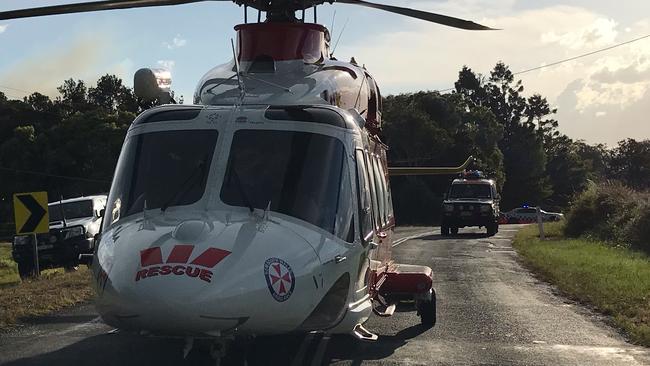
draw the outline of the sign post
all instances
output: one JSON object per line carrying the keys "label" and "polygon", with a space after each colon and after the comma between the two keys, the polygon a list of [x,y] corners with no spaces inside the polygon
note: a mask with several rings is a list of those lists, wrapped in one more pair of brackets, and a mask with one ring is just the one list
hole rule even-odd
{"label": "sign post", "polygon": [[34,265],[34,272],[36,277],[40,277],[40,267],[38,251],[38,242],[37,235],[38,234],[34,233],[32,234],[33,240],[33,245]]}
{"label": "sign post", "polygon": [[16,232],[17,235],[23,235],[32,234],[34,262],[34,267],[36,276],[40,276],[40,271],[38,249],[38,242],[37,233],[49,233],[49,220],[47,192],[30,192],[26,193],[18,193],[13,195],[14,211],[15,216]]}
{"label": "sign post", "polygon": [[544,240],[545,239],[543,223],[543,220],[541,212],[541,209],[538,205],[536,208],[537,217],[537,221],[539,229],[539,234],[540,240]]}

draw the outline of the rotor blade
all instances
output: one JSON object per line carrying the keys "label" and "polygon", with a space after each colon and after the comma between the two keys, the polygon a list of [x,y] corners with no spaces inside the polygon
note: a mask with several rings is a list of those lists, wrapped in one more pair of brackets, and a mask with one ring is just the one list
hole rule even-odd
{"label": "rotor blade", "polygon": [[[160,6],[176,5],[207,1],[219,1],[217,0],[108,0],[106,1],[101,1],[85,2],[50,6],[34,8],[22,9],[0,12],[0,20],[23,18],[73,13],[134,8]],[[219,0],[223,2],[228,0]]]}
{"label": "rotor blade", "polygon": [[403,15],[427,21],[452,27],[469,30],[498,30],[475,23],[474,22],[448,16],[402,7],[373,3],[362,0],[334,0],[338,3],[341,3],[359,5]]}

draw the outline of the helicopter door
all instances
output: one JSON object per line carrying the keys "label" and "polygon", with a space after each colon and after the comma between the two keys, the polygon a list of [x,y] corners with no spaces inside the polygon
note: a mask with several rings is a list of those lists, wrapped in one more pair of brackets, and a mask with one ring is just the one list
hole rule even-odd
{"label": "helicopter door", "polygon": [[357,191],[359,210],[360,239],[363,246],[367,246],[373,238],[374,231],[373,230],[373,215],[371,193],[370,185],[368,177],[367,161],[363,150],[358,149],[355,152],[357,184]]}
{"label": "helicopter door", "polygon": [[374,223],[372,206],[371,187],[369,177],[368,161],[363,150],[357,149],[355,152],[356,180],[357,186],[356,197],[357,195],[359,232],[355,242],[360,242],[362,249],[359,254],[359,266],[356,272],[356,299],[359,299],[367,293],[367,288],[369,280],[370,252],[374,250],[373,237],[374,239]]}

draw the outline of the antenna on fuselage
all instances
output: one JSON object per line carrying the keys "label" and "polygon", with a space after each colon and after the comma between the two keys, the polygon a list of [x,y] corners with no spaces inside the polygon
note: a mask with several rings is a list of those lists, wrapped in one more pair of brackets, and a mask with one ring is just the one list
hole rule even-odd
{"label": "antenna on fuselage", "polygon": [[240,91],[240,101],[244,102],[243,101],[243,100],[245,96],[245,89],[244,84],[241,73],[239,61],[236,53],[234,44],[234,40],[231,37],[231,45],[235,64],[237,79]]}
{"label": "antenna on fuselage", "polygon": [[347,18],[338,37],[333,49],[332,48],[331,56],[329,57],[333,57],[336,49],[341,38],[341,37],[344,32],[349,21],[349,18]]}

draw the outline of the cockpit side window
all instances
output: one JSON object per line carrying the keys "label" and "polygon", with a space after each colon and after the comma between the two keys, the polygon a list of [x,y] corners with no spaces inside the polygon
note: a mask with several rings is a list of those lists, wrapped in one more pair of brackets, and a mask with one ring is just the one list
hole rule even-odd
{"label": "cockpit side window", "polygon": [[335,230],[334,234],[338,237],[350,243],[354,242],[354,213],[355,205],[351,204],[352,192],[352,185],[349,173],[348,164],[348,160],[344,157],[341,175],[339,198],[336,217]]}

